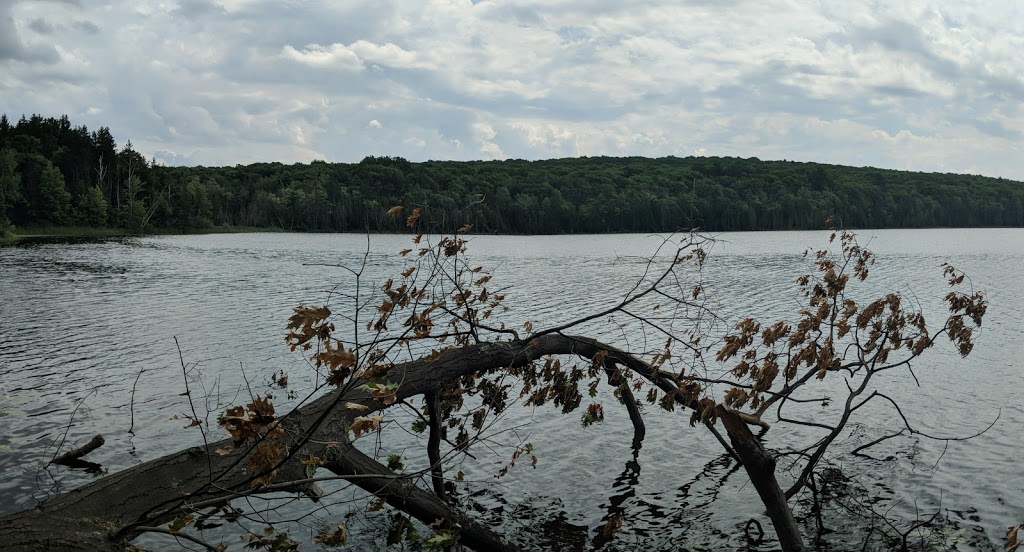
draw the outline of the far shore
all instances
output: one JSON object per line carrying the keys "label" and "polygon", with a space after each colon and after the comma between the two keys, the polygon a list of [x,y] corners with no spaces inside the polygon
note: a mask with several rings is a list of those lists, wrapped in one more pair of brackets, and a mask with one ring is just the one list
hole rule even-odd
{"label": "far shore", "polygon": [[218,226],[192,229],[170,228],[152,228],[141,231],[133,231],[125,228],[69,226],[65,227],[52,226],[54,227],[37,227],[15,228],[12,233],[5,236],[0,235],[0,244],[10,244],[26,239],[51,238],[107,238],[158,235],[226,234],[231,233],[284,232],[278,228]]}
{"label": "far shore", "polygon": [[[10,245],[23,240],[46,239],[75,239],[181,235],[264,233],[353,233],[364,234],[367,232],[340,232],[332,231],[324,232],[296,231],[273,227],[252,227],[214,226],[203,228],[151,228],[141,231],[134,231],[124,228],[76,226],[48,226],[46,227],[15,227],[6,234],[0,233],[0,245]],[[958,228],[970,229],[977,228],[1018,228],[1010,227],[971,226],[967,227],[888,228],[859,228],[849,229],[858,232],[877,230],[916,230]],[[725,232],[793,232],[808,231],[806,228],[792,230],[734,230]],[[573,235],[581,235],[572,233],[561,234],[502,234],[512,236]],[[372,234],[406,234],[409,232],[392,232],[376,231]],[[612,235],[621,234],[616,231],[600,235]],[[470,232],[474,235],[485,235],[480,233]],[[715,235],[722,232],[709,232]]]}

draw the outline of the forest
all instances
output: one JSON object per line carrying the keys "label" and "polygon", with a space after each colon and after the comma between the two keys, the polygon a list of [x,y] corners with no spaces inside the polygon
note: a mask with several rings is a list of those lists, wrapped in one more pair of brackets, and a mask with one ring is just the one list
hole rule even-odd
{"label": "forest", "polygon": [[74,126],[68,117],[23,116],[13,124],[4,113],[0,118],[0,233],[42,227],[82,227],[119,228],[130,232],[199,231],[216,227],[260,228],[310,232],[401,231],[403,226],[385,213],[393,204],[421,208],[423,220],[438,232],[451,231],[469,221],[474,232],[524,234],[666,232],[699,228],[711,231],[820,229],[830,217],[845,228],[1024,227],[1024,185],[1016,181],[971,175],[927,173],[750,158],[686,157],[642,158],[587,157],[534,161],[431,161],[416,163],[394,157],[368,157],[357,163],[329,163],[322,161],[289,165],[273,162],[231,167],[166,167],[136,151],[129,140],[119,147],[109,128]]}

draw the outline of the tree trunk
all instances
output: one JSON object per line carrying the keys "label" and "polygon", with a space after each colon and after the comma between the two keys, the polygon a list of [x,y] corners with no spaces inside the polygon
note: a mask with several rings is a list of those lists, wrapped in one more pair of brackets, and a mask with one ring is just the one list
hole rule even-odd
{"label": "tree trunk", "polygon": [[[165,524],[177,517],[185,504],[228,502],[239,495],[256,493],[251,484],[254,474],[245,468],[253,447],[244,447],[223,457],[212,451],[234,445],[227,439],[201,447],[194,447],[123,470],[56,497],[42,506],[0,518],[0,540],[7,550],[124,550],[129,541],[142,532],[137,528]],[[337,389],[280,419],[287,429],[289,455],[272,483],[280,491],[280,484],[305,479],[305,467],[300,461],[314,455],[326,461],[324,467],[343,477],[352,476],[350,482],[385,498],[387,502],[429,524],[440,518],[461,526],[461,542],[477,550],[513,550],[499,535],[443,503],[440,498],[398,475],[354,448],[347,438],[353,415],[341,405],[351,402],[366,407],[361,416],[387,407],[354,382],[344,392]],[[550,334],[527,341],[484,343],[448,350],[432,359],[421,359],[392,367],[383,378],[402,383],[397,392],[397,401],[423,394],[436,393],[456,378],[466,375],[520,366],[552,354],[573,354],[592,359],[599,351],[608,351],[607,360],[622,364],[665,389],[672,389],[671,381],[653,371],[644,361],[590,339]],[[774,480],[773,463],[757,477]],[[777,531],[784,534],[773,515]]]}
{"label": "tree trunk", "polygon": [[444,500],[445,493],[441,461],[440,446],[442,435],[442,421],[439,395],[435,393],[429,393],[425,394],[429,423],[429,429],[427,451],[430,464],[431,480],[434,492],[440,499]]}
{"label": "tree trunk", "polygon": [[728,434],[734,450],[739,457],[751,481],[758,493],[774,526],[783,550],[787,552],[794,551],[801,552],[805,550],[800,533],[785,496],[775,477],[775,461],[741,418],[731,409],[720,404],[715,410]]}
{"label": "tree trunk", "polygon": [[[241,493],[251,493],[252,473],[245,469],[250,447],[225,456],[213,453],[216,449],[233,447],[233,443],[227,439],[202,447],[195,447],[141,464],[97,480],[53,499],[39,507],[0,518],[0,540],[7,550],[124,550],[126,543],[139,534],[135,527],[161,525],[177,517],[180,506],[192,502],[227,501]],[[385,407],[356,383],[343,395],[339,390],[329,393],[282,419],[290,435],[310,437],[291,452],[289,460],[281,466],[274,483],[305,479],[305,466],[299,462],[311,455],[323,458],[335,458],[332,465],[348,476],[367,470],[368,463],[349,446],[346,458],[338,458],[329,445],[347,444],[351,415],[340,407],[344,402],[362,404],[371,412]],[[433,360],[418,360],[396,366],[389,371],[388,378],[404,382],[398,392],[398,400],[438,390],[460,376],[506,367],[521,366],[542,356],[561,352],[552,339],[535,342],[486,343],[448,351]],[[462,535],[477,534],[478,549],[502,549],[506,546],[500,537],[444,505],[428,492],[431,504],[420,494],[407,490],[387,495],[389,502],[403,502],[429,516],[428,524],[442,517],[462,525]],[[380,479],[353,478],[353,483],[366,486],[371,491],[380,490]],[[395,474],[371,460],[374,465],[371,474]]]}

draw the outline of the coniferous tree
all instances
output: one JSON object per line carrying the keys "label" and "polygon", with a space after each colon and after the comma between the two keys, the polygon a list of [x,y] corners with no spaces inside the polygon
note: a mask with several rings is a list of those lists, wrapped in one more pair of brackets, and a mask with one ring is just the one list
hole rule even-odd
{"label": "coniferous tree", "polygon": [[0,150],[6,145],[6,141],[11,132],[12,128],[10,124],[6,114],[0,114]]}

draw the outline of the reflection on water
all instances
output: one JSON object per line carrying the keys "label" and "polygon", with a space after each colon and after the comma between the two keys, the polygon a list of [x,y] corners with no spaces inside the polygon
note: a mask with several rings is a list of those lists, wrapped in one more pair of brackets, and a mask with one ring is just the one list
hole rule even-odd
{"label": "reflection on water", "polygon": [[[254,390],[272,388],[272,375],[284,369],[294,390],[310,389],[315,377],[301,357],[284,347],[283,328],[293,305],[323,303],[329,290],[352,292],[354,285],[346,271],[324,265],[355,265],[365,256],[366,236],[342,235],[248,234],[152,237],[72,242],[50,240],[0,248],[0,507],[2,514],[26,507],[95,477],[82,471],[44,467],[63,438],[67,450],[102,432],[108,443],[87,458],[112,471],[202,442],[199,435],[171,417],[188,411],[174,338],[178,339],[187,362],[199,365],[189,384],[210,399],[199,406],[214,413],[247,394],[243,370]],[[1018,496],[1024,477],[1019,467],[1024,345],[1024,230],[870,230],[860,234],[880,256],[874,274],[877,290],[895,290],[917,298],[934,320],[942,315],[940,263],[948,261],[967,271],[974,286],[987,292],[991,305],[973,355],[964,362],[951,350],[934,351],[915,368],[921,387],[908,377],[893,377],[888,385],[921,430],[942,435],[972,434],[1002,412],[992,431],[966,444],[904,438],[876,455],[894,462],[841,457],[843,472],[881,498],[888,513],[907,520],[939,509],[972,536],[971,547],[995,547],[1007,527],[1024,517]],[[646,409],[647,437],[641,450],[630,447],[631,424],[608,394],[605,422],[586,428],[548,408],[512,409],[502,424],[538,449],[538,469],[516,468],[496,483],[494,466],[508,458],[483,454],[463,467],[477,494],[468,498],[478,516],[499,523],[519,541],[546,548],[603,550],[745,548],[744,523],[764,514],[754,491],[707,431],[689,427],[688,416]],[[495,268],[495,282],[507,289],[510,326],[531,318],[538,328],[610,306],[629,291],[646,266],[637,260],[660,245],[658,236],[619,235],[542,237],[477,236],[469,247],[474,264]],[[703,276],[717,311],[728,321],[750,313],[766,319],[791,313],[799,302],[793,282],[806,268],[803,250],[822,246],[827,236],[819,232],[720,234]],[[394,254],[408,244],[405,236],[372,236],[366,276],[378,285],[398,267]],[[843,446],[851,448],[898,426],[891,408],[870,407]],[[598,337],[639,349],[662,347],[599,320],[588,328]],[[805,430],[778,427],[767,434],[768,446],[778,446]],[[396,437],[395,451],[413,456],[415,439]],[[601,528],[622,514],[622,530],[606,540]],[[293,402],[280,392],[275,400],[282,408]],[[836,512],[831,523],[840,527],[845,518]],[[367,532],[379,521],[367,513]],[[970,527],[981,527],[981,541]]]}

